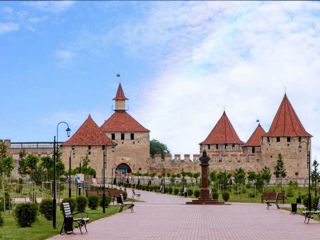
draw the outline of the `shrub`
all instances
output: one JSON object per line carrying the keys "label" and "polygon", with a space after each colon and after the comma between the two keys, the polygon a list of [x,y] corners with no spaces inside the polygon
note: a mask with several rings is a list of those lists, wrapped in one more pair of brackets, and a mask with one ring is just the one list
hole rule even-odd
{"label": "shrub", "polygon": [[195,197],[198,198],[200,197],[200,190],[198,189],[197,188],[194,192]]}
{"label": "shrub", "polygon": [[188,188],[187,190],[187,194],[190,198],[193,194],[193,189],[192,188]]}
{"label": "shrub", "polygon": [[175,188],[174,190],[174,194],[177,195],[179,194],[180,189],[179,188]]}
{"label": "shrub", "polygon": [[167,187],[164,188],[164,193],[168,193],[169,192],[169,188]]}
{"label": "shrub", "polygon": [[173,190],[173,188],[171,187],[168,188],[168,193],[171,194],[172,194]]}
{"label": "shrub", "polygon": [[75,212],[74,211],[76,207],[77,202],[75,202],[77,201],[73,198],[68,199],[70,198],[64,198],[61,203],[60,206],[60,210],[63,211],[62,203],[69,202],[70,206],[71,212]]}
{"label": "shrub", "polygon": [[22,227],[31,227],[31,224],[35,222],[37,214],[37,208],[36,204],[32,203],[21,203],[17,205],[15,209],[15,216],[17,220],[19,225]]}
{"label": "shrub", "polygon": [[211,199],[218,200],[219,196],[218,192],[214,191],[212,191],[212,195],[211,193],[212,197],[213,198]]}
{"label": "shrub", "polygon": [[149,188],[150,191],[153,191],[154,190],[154,186],[150,185]]}
{"label": "shrub", "polygon": [[86,197],[82,196],[78,196],[76,199],[77,207],[77,211],[80,212],[85,212],[85,210],[88,204],[88,201]]}
{"label": "shrub", "polygon": [[288,188],[286,195],[288,197],[293,197],[294,195],[293,190],[290,186],[290,188]]}
{"label": "shrub", "polygon": [[97,195],[92,195],[88,197],[88,204],[89,208],[93,210],[97,209],[97,208],[99,205],[99,196]]}
{"label": "shrub", "polygon": [[249,198],[255,198],[255,194],[253,193],[249,193]]}
{"label": "shrub", "polygon": [[5,192],[5,210],[4,207],[4,202],[3,197],[0,197],[0,211],[9,210],[10,208],[11,205],[12,207],[12,198],[11,200],[10,196],[8,192]]}
{"label": "shrub", "polygon": [[126,191],[124,191],[123,194],[123,199],[126,200],[128,195]]}
{"label": "shrub", "polygon": [[312,209],[316,210],[318,205],[319,197],[317,196],[318,197],[313,197],[312,199],[312,203],[311,201],[312,205]]}
{"label": "shrub", "polygon": [[52,220],[53,216],[53,201],[50,199],[43,199],[40,204],[40,209],[39,209],[41,214],[43,214],[47,220]]}
{"label": "shrub", "polygon": [[0,213],[0,227],[2,227],[4,222],[3,219],[2,215],[1,217],[1,211]]}
{"label": "shrub", "polygon": [[223,192],[222,195],[223,200],[226,202],[229,200],[230,196],[229,192]]}
{"label": "shrub", "polygon": [[[112,198],[108,195],[106,195],[106,203],[105,207],[108,207],[112,200]],[[100,206],[103,207],[103,198],[101,195],[100,200]]]}

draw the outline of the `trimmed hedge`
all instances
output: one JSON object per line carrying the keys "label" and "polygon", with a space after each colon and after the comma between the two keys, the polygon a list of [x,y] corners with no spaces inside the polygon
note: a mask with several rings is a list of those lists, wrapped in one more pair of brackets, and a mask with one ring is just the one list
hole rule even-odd
{"label": "trimmed hedge", "polygon": [[187,194],[190,198],[193,194],[193,189],[192,188],[188,188],[187,190]]}
{"label": "trimmed hedge", "polygon": [[39,209],[41,214],[43,214],[47,220],[52,220],[53,218],[53,203],[52,199],[43,199],[40,204],[40,208]]}
{"label": "trimmed hedge", "polygon": [[0,214],[0,227],[2,227],[4,223],[3,218],[1,215],[1,211]]}
{"label": "trimmed hedge", "polygon": [[80,212],[85,212],[85,210],[88,204],[88,199],[86,197],[82,196],[78,196],[76,199],[77,207],[77,211]]}
{"label": "trimmed hedge", "polygon": [[15,212],[15,216],[19,225],[22,227],[31,227],[32,223],[34,223],[36,220],[37,212],[38,210],[36,204],[32,203],[21,203],[17,205],[16,204]]}
{"label": "trimmed hedge", "polygon": [[99,205],[99,196],[97,195],[92,195],[88,197],[88,204],[89,208],[93,210],[97,209],[97,208]]}
{"label": "trimmed hedge", "polygon": [[[108,207],[112,200],[112,198],[108,195],[106,195],[106,206],[104,207]],[[103,199],[101,195],[100,200],[100,206],[103,207]]]}
{"label": "trimmed hedge", "polygon": [[177,195],[179,194],[180,189],[179,188],[175,188],[174,190],[174,194]]}
{"label": "trimmed hedge", "polygon": [[223,200],[226,202],[229,200],[230,196],[229,192],[223,192],[222,195]]}
{"label": "trimmed hedge", "polygon": [[198,189],[197,188],[194,192],[195,197],[198,198],[200,197],[200,190]]}

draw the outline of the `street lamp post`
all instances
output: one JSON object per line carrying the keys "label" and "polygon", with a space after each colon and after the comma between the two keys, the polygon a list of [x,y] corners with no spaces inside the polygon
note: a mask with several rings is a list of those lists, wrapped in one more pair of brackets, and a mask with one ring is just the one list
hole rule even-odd
{"label": "street lamp post", "polygon": [[68,127],[66,128],[67,136],[70,137],[71,128],[70,130],[69,126],[68,123],[67,123],[63,121],[57,124],[56,133],[56,137],[54,137],[54,174],[53,173],[54,177],[53,183],[54,185],[53,190],[54,188],[53,201],[53,228],[56,228],[56,163],[58,156],[59,149],[58,132],[59,126],[60,124],[64,124]]}
{"label": "street lamp post", "polygon": [[105,146],[102,146],[103,154],[103,213],[105,213],[106,198],[105,191],[105,178],[106,162],[106,151]]}
{"label": "street lamp post", "polygon": [[72,146],[72,151],[70,152],[69,161],[69,173],[68,171],[69,179],[69,198],[71,198],[71,154],[74,155],[74,146]]}
{"label": "street lamp post", "polygon": [[[310,184],[311,180],[311,171],[310,160],[310,156],[309,143],[310,139],[308,137],[307,139],[307,159],[308,175],[308,211],[311,211],[311,182]],[[299,144],[299,151],[300,153],[302,149],[301,142]]]}

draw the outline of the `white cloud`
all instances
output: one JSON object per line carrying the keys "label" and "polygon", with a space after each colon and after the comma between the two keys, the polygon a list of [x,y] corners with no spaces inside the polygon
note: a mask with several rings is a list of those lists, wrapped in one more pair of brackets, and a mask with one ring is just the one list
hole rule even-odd
{"label": "white cloud", "polygon": [[66,65],[64,64],[69,64],[74,56],[74,53],[70,51],[66,50],[59,50],[55,52],[55,54],[59,61],[59,64]]}
{"label": "white cloud", "polygon": [[6,23],[0,23],[0,34],[4,34],[5,33],[19,30],[19,24],[14,23],[10,22]]}
{"label": "white cloud", "polygon": [[2,7],[1,9],[0,7],[0,12],[5,13],[3,14],[8,14],[9,15],[13,13],[13,9],[9,7]]}
{"label": "white cloud", "polygon": [[320,16],[314,13],[320,9],[320,4],[312,2],[290,2],[286,3],[272,2],[259,3],[253,2],[247,3],[235,2],[231,7],[229,2],[198,2],[196,3],[158,3],[147,12],[144,20],[117,27],[123,31],[122,44],[133,54],[140,52],[147,54],[152,59],[159,57],[161,69],[156,79],[149,79],[149,84],[144,87],[145,91],[141,101],[140,109],[133,113],[151,130],[151,136],[165,142],[174,153],[199,153],[198,143],[205,139],[225,108],[228,115],[242,140],[246,141],[256,126],[256,119],[259,119],[267,131],[283,97],[285,86],[289,97],[306,130],[313,134],[313,154],[320,155],[320,129],[318,125],[320,118],[319,96],[320,80]]}
{"label": "white cloud", "polygon": [[30,2],[24,3],[27,5],[35,8],[42,11],[46,12],[55,13],[59,13],[64,12],[68,10],[74,5],[74,1],[46,1],[48,2],[40,1],[33,1],[35,2]]}

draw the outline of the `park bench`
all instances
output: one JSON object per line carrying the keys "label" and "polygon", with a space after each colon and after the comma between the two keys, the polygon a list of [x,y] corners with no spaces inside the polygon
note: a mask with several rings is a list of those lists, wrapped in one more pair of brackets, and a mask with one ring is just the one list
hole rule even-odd
{"label": "park bench", "polygon": [[140,193],[136,193],[134,189],[132,189],[132,198],[134,199],[136,195],[138,198],[140,198],[141,194]]}
{"label": "park bench", "polygon": [[[75,228],[79,228],[79,229],[82,235],[82,227],[84,227],[86,231],[87,232],[86,224],[90,221],[89,220],[88,214],[84,213],[78,213],[72,214],[69,202],[64,202],[66,203],[63,203],[62,202],[64,219],[62,227],[60,231],[60,234],[62,234],[63,230],[66,234],[70,234],[73,233],[73,224],[75,224]],[[73,215],[77,215],[78,214],[82,214],[82,216],[80,217],[73,217]],[[83,217],[83,214],[86,214],[86,217]]]}
{"label": "park bench", "polygon": [[132,203],[125,203],[124,199],[122,194],[119,195],[121,196],[117,196],[117,203],[120,204],[120,208],[119,212],[121,212],[125,206],[128,206],[129,208],[129,210],[130,208],[132,213],[133,211],[134,204]]}
{"label": "park bench", "polygon": [[318,215],[319,217],[320,213],[320,199],[319,199],[317,207],[315,211],[309,211],[307,210],[302,212],[305,216],[304,224],[305,222],[306,224],[306,220],[308,225],[310,218],[312,218],[312,215]]}
{"label": "park bench", "polygon": [[264,193],[262,197],[263,197],[263,200],[266,200],[267,208],[268,210],[269,208],[272,204],[275,204],[279,210],[280,208],[278,204],[278,203],[281,199],[284,203],[284,193]]}

